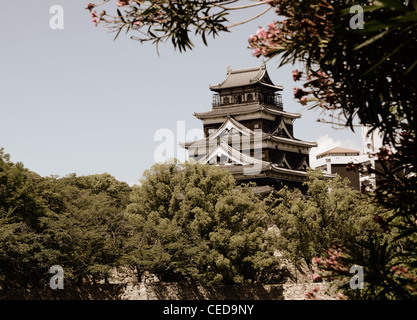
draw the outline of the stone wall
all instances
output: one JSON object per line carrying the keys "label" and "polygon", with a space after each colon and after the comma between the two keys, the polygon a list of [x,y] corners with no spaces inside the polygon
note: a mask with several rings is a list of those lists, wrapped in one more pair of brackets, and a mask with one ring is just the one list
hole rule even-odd
{"label": "stone wall", "polygon": [[305,294],[315,288],[320,289],[314,293],[317,299],[326,300],[336,300],[334,293],[326,293],[328,287],[326,283],[312,283],[312,278],[308,270],[297,270],[287,263],[279,266],[278,276],[273,279],[276,284],[232,285],[224,285],[204,286],[200,284],[183,282],[169,283],[159,282],[155,276],[148,274],[144,275],[140,283],[132,270],[124,270],[114,271],[110,280],[110,284],[99,284],[72,288],[64,286],[62,290],[43,289],[23,290],[0,290],[0,299],[27,300],[306,300]]}
{"label": "stone wall", "polygon": [[330,296],[325,294],[326,288],[326,284],[322,283],[294,283],[259,285],[219,285],[207,287],[199,284],[180,283],[164,283],[160,282],[152,283],[143,283],[101,284],[71,288],[67,288],[54,290],[47,288],[43,289],[23,290],[0,290],[0,300],[306,300],[305,293],[316,287],[321,288],[316,294],[317,299],[330,300],[336,299],[334,295]]}
{"label": "stone wall", "polygon": [[327,284],[323,283],[295,283],[241,286],[237,285],[220,285],[207,287],[197,284],[175,283],[159,283],[149,284],[142,283],[138,284],[131,284],[127,285],[125,290],[121,297],[124,300],[306,300],[305,293],[318,286],[319,290],[315,295],[318,300],[336,300],[334,293],[327,293],[328,289]]}

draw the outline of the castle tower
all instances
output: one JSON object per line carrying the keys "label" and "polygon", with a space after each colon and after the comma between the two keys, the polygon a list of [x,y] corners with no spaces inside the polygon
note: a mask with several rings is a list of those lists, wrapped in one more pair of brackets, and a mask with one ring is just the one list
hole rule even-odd
{"label": "castle tower", "polygon": [[203,122],[204,138],[196,141],[181,143],[181,146],[188,150],[190,159],[203,163],[207,163],[223,167],[231,172],[238,183],[253,181],[257,183],[259,193],[280,189],[285,185],[304,189],[302,184],[306,177],[306,169],[309,165],[309,153],[311,148],[318,145],[314,142],[307,142],[294,138],[293,122],[302,116],[298,113],[291,113],[283,110],[282,98],[280,93],[284,88],[273,83],[267,73],[265,62],[259,67],[236,70],[228,68],[225,80],[219,84],[210,86],[210,90],[214,91],[211,111],[194,113],[194,116]]}

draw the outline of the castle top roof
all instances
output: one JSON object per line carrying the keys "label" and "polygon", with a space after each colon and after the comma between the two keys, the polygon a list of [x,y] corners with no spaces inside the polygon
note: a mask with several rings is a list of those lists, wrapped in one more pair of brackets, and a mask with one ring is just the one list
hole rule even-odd
{"label": "castle top roof", "polygon": [[248,68],[236,70],[232,70],[229,66],[227,70],[227,74],[225,80],[219,84],[210,86],[211,91],[217,91],[225,89],[233,88],[237,87],[250,86],[257,84],[274,89],[275,91],[279,91],[283,90],[283,86],[275,85],[271,80],[267,72],[265,62],[264,62],[258,67]]}

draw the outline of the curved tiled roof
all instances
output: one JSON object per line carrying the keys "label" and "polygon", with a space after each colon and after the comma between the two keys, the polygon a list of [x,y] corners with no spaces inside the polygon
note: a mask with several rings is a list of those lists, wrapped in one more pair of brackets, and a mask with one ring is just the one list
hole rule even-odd
{"label": "curved tiled roof", "polygon": [[[180,142],[180,146],[184,148],[189,148],[190,146],[197,147],[206,145],[208,141],[212,141],[217,138],[218,135],[226,126],[229,123],[239,129],[239,131],[244,132],[247,137],[240,137],[241,142],[247,141],[251,141],[255,135],[255,132],[249,129],[231,117],[228,117],[226,121],[213,133],[206,138],[188,142]],[[261,140],[266,140],[270,139],[279,142],[297,145],[307,147],[317,147],[317,143],[313,142],[305,141],[293,138],[286,138],[263,132],[262,131],[261,136]]]}
{"label": "curved tiled roof", "polygon": [[217,91],[222,89],[238,87],[247,86],[258,84],[264,85],[272,88],[276,90],[281,90],[284,88],[281,86],[273,84],[267,72],[266,67],[264,61],[260,67],[256,67],[236,70],[231,70],[229,67],[225,80],[217,85],[210,86],[210,90]]}
{"label": "curved tiled roof", "polygon": [[264,111],[272,114],[285,116],[291,118],[300,118],[302,114],[296,113],[292,113],[283,111],[276,109],[267,107],[256,103],[251,105],[239,105],[230,107],[216,108],[209,111],[200,113],[194,112],[194,116],[199,119],[213,118],[218,117],[230,115],[238,115],[243,114],[254,113],[260,111]]}

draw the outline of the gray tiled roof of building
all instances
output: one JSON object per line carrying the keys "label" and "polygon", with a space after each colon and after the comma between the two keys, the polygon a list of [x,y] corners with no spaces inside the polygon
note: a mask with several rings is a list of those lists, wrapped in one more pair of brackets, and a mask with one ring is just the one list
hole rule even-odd
{"label": "gray tiled roof of building", "polygon": [[263,111],[292,118],[300,118],[302,114],[296,113],[292,113],[279,110],[275,108],[271,108],[255,103],[250,105],[246,104],[247,105],[237,105],[228,107],[218,108],[214,108],[211,110],[206,112],[194,113],[194,117],[201,119],[207,118],[222,117],[220,116],[235,115],[253,113],[259,111]]}
{"label": "gray tiled roof of building", "polygon": [[277,90],[283,90],[283,86],[273,84],[267,72],[266,67],[264,62],[262,65],[257,67],[235,70],[228,69],[227,75],[224,81],[216,85],[210,86],[210,89],[214,91],[229,88],[239,87],[252,85],[257,83],[271,87]]}

